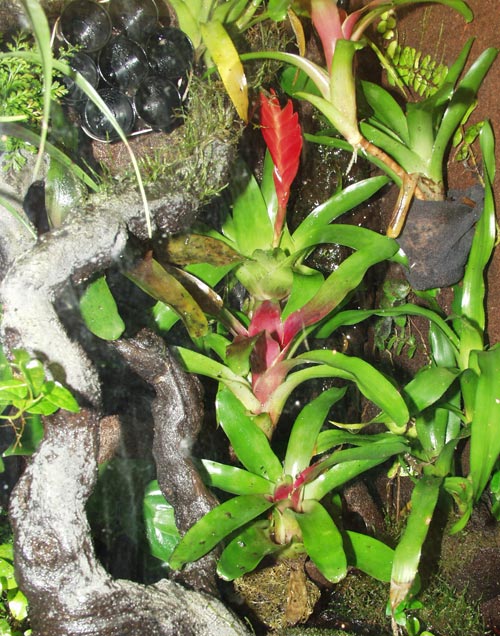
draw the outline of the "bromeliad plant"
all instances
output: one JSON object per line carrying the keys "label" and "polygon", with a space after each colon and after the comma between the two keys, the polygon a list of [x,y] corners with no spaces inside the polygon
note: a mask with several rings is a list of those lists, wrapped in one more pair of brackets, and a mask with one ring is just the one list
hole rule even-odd
{"label": "bromeliad plant", "polygon": [[[296,97],[307,100],[319,109],[345,141],[321,135],[316,140],[352,150],[354,160],[359,151],[385,171],[401,188],[401,194],[388,230],[390,236],[397,237],[401,231],[412,197],[428,200],[441,200],[445,198],[443,174],[446,154],[454,134],[476,98],[481,83],[496,57],[498,50],[491,47],[482,53],[463,78],[459,81],[472,45],[472,39],[467,42],[454,65],[450,69],[440,90],[423,101],[407,104],[405,113],[387,90],[370,82],[361,82],[362,93],[372,113],[366,120],[359,122],[354,65],[355,53],[368,42],[364,34],[367,27],[389,9],[411,4],[422,0],[402,0],[391,2],[376,0],[349,15],[338,7],[336,0],[311,0],[310,5],[310,17],[321,39],[327,65],[327,70],[301,56],[282,52],[272,52],[245,54],[244,59],[267,57],[293,65],[308,77],[309,83],[301,82],[297,87],[287,85]],[[440,3],[454,8],[469,22],[472,18],[472,12],[463,0],[445,0]]]}
{"label": "bromeliad plant", "polygon": [[[216,402],[217,417],[242,466],[231,466],[208,460],[200,461],[200,470],[209,485],[236,495],[214,509],[191,528],[174,549],[171,535],[164,552],[157,544],[156,551],[175,569],[204,555],[221,541],[227,541],[217,566],[220,576],[230,580],[254,569],[267,554],[278,558],[307,553],[327,579],[338,582],[351,564],[391,584],[389,611],[397,634],[418,587],[418,570],[423,545],[440,496],[452,496],[462,516],[452,531],[462,530],[495,469],[500,449],[498,431],[498,372],[500,368],[499,347],[484,348],[484,271],[495,242],[495,218],[492,185],[494,174],[494,143],[490,125],[481,130],[485,188],[485,210],[478,224],[462,287],[458,287],[451,326],[430,293],[424,295],[432,307],[407,304],[376,310],[344,310],[342,305],[369,265],[366,250],[372,254],[390,246],[391,239],[340,225],[329,225],[327,206],[317,209],[291,234],[285,223],[278,233],[267,219],[279,220],[278,203],[284,168],[279,169],[279,152],[274,165],[276,198],[265,198],[251,179],[252,197],[242,209],[248,189],[237,202],[221,236],[206,236],[240,252],[230,267],[251,292],[243,313],[223,322],[234,335],[232,341],[219,333],[204,336],[205,345],[220,355],[220,363],[191,350],[177,348],[187,368],[220,381]],[[312,330],[318,338],[327,337],[342,326],[356,324],[374,315],[395,317],[417,315],[429,319],[432,361],[400,390],[365,361],[328,349],[297,353],[298,346]],[[405,530],[394,552],[381,542],[359,534],[343,531],[325,501],[339,486],[392,457],[412,475],[415,485]],[[306,405],[292,425],[283,460],[272,450],[272,434],[291,390],[312,377],[335,377],[355,382],[361,392],[380,408],[380,414],[371,421],[386,426],[387,432],[376,434],[359,433],[368,423],[342,424],[323,430],[331,406],[343,397],[345,389],[330,388]],[[314,281],[312,293],[303,279],[318,277],[300,259],[318,242],[338,240],[358,249],[327,278]],[[253,210],[266,201],[274,200],[274,206],[263,208],[260,222],[271,248],[264,249],[261,232],[253,235],[251,222],[238,216],[251,200]],[[454,472],[458,442],[470,437],[470,474],[463,476]],[[267,106],[277,107],[276,97],[262,99],[265,123]],[[291,279],[284,275],[284,265],[293,254]],[[345,191],[334,196],[337,205],[341,204]],[[272,150],[272,135],[265,133]],[[494,475],[492,490],[499,478]]]}
{"label": "bromeliad plant", "polygon": [[[236,495],[211,511],[189,530],[170,556],[169,563],[172,568],[179,568],[189,561],[197,560],[221,541],[229,537],[229,541],[221,555],[217,570],[222,579],[232,580],[254,569],[267,554],[276,557],[291,557],[306,553],[327,579],[336,583],[346,575],[348,565],[354,566],[381,580],[389,581],[393,551],[378,540],[355,532],[341,532],[326,507],[320,502],[328,493],[359,474],[407,450],[407,442],[404,437],[388,433],[371,436],[358,436],[338,430],[320,432],[331,406],[343,397],[346,389],[330,388],[304,407],[292,426],[283,463],[274,452],[267,438],[230,389],[222,388],[217,396],[217,413],[234,451],[244,468],[203,460],[200,468],[209,485]],[[351,449],[332,450],[346,443],[354,445]]]}
{"label": "bromeliad plant", "polygon": [[[471,251],[462,284],[456,287],[452,315],[448,320],[436,302],[432,293],[423,294],[431,308],[408,304],[386,310],[341,312],[322,326],[317,336],[325,337],[342,325],[352,325],[373,315],[394,316],[420,315],[430,321],[431,364],[419,371],[410,383],[403,388],[403,394],[408,404],[412,423],[406,434],[410,446],[408,455],[419,468],[418,473],[414,473],[415,485],[411,500],[411,509],[404,532],[395,550],[391,579],[391,609],[393,620],[405,618],[402,614],[417,573],[422,548],[439,498],[446,494],[454,499],[461,516],[450,531],[457,532],[463,529],[469,518],[474,504],[478,502],[491,478],[492,514],[499,518],[495,489],[498,481],[498,459],[500,452],[499,422],[500,386],[498,380],[500,368],[500,349],[498,344],[487,347],[485,329],[485,270],[494,248],[496,235],[495,210],[492,187],[495,171],[494,141],[491,126],[486,123],[480,134],[484,173],[485,197],[484,211],[477,225]],[[460,441],[468,438],[469,470],[467,475],[455,474],[456,448]]]}
{"label": "bromeliad plant", "polygon": [[[365,200],[388,181],[385,177],[373,177],[342,190],[316,209],[291,233],[287,225],[285,212],[291,185],[296,173],[302,145],[301,132],[290,102],[282,109],[276,96],[261,96],[261,126],[268,151],[261,188],[250,174],[220,234],[214,231],[169,241],[170,258],[181,252],[186,260],[199,254],[196,272],[211,271],[205,264],[208,253],[217,255],[211,263],[221,265],[220,254],[226,259],[224,272],[229,268],[248,293],[242,310],[235,315],[215,300],[213,292],[204,306],[227,331],[207,334],[195,340],[218,355],[221,361],[182,347],[176,348],[188,370],[216,379],[220,384],[216,400],[216,415],[243,467],[230,466],[206,460],[200,464],[209,484],[237,495],[214,509],[189,530],[171,555],[171,542],[164,557],[174,569],[200,557],[225,538],[232,536],[219,561],[219,574],[229,580],[253,569],[266,554],[283,555],[307,553],[326,577],[334,582],[346,575],[348,562],[388,581],[392,551],[379,541],[353,533],[342,534],[327,509],[320,502],[331,490],[390,457],[406,452],[407,442],[403,436],[409,419],[408,406],[393,384],[367,362],[332,350],[297,351],[304,339],[328,317],[336,313],[360,283],[369,267],[383,260],[396,257],[398,247],[394,240],[363,228],[331,223],[333,219]],[[285,457],[281,460],[271,447],[272,436],[291,391],[307,380],[324,377],[349,380],[384,413],[387,432],[373,437],[341,431],[320,432],[332,405],[344,395],[345,389],[333,388],[321,394],[302,410],[292,427]],[[327,279],[304,264],[304,259],[317,244],[334,243],[350,246],[354,251]],[[132,271],[132,278],[153,295],[160,276],[159,263],[150,259]],[[336,450],[348,442],[354,448]]]}
{"label": "bromeliad plant", "polygon": [[[348,358],[340,353],[333,353],[326,359],[321,351],[295,355],[298,347],[320,322],[342,305],[357,287],[370,267],[386,259],[397,258],[398,246],[394,241],[369,230],[348,225],[330,225],[331,221],[364,201],[388,182],[385,176],[369,178],[334,194],[328,201],[317,208],[291,234],[285,221],[285,211],[291,184],[297,170],[301,146],[301,134],[290,102],[282,111],[276,96],[262,97],[261,126],[270,150],[266,160],[261,188],[251,175],[246,175],[245,188],[237,198],[220,234],[214,230],[169,240],[166,250],[170,260],[179,264],[196,261],[189,269],[214,283],[230,270],[248,292],[243,313],[233,315],[212,291],[209,300],[194,289],[193,297],[228,330],[228,337],[220,333],[208,334],[207,324],[188,325],[202,341],[204,347],[215,352],[223,362],[218,362],[194,351],[179,347],[179,353],[189,370],[209,376],[227,385],[251,414],[258,417],[259,424],[270,438],[279,418],[286,400],[295,387],[309,378],[325,376],[348,376],[356,381],[365,395],[390,411],[394,415],[393,432],[402,432],[408,416],[399,398],[381,375],[364,381],[364,372],[349,368]],[[327,243],[344,244],[356,251],[326,278],[304,264],[304,259],[317,245]],[[161,268],[155,260],[147,259],[128,274],[151,295],[156,295]],[[187,284],[188,278],[176,271],[175,275]],[[168,324],[163,311],[159,322],[163,326]],[[213,265],[219,265],[218,275],[214,275]],[[189,320],[193,322],[193,313],[189,311]]]}

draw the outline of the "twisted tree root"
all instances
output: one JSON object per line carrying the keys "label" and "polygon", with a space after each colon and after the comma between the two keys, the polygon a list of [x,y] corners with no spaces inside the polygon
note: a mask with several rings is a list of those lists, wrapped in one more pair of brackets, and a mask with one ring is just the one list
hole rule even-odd
{"label": "twisted tree root", "polygon": [[85,511],[85,504],[95,484],[97,473],[98,435],[99,418],[94,411],[85,410],[76,415],[61,412],[46,423],[46,435],[38,451],[12,493],[10,513],[15,535],[16,570],[19,583],[28,597],[34,636],[145,636],[248,636],[247,630],[221,602],[201,592],[187,590],[174,581],[163,580],[155,585],[145,586],[127,581],[112,579],[96,559],[91,542]]}
{"label": "twisted tree root", "polygon": [[[191,448],[195,442],[201,426],[203,414],[202,392],[200,384],[196,377],[183,371],[166,347],[162,339],[151,331],[143,330],[135,339],[116,341],[116,347],[136,372],[156,389],[156,398],[153,402],[154,436],[153,449],[160,489],[174,509],[177,525],[182,535],[198,520],[218,503],[213,494],[205,487],[191,459]],[[217,551],[213,551],[195,563],[187,566],[176,578],[194,589],[201,589],[215,595],[217,591],[215,572]]]}

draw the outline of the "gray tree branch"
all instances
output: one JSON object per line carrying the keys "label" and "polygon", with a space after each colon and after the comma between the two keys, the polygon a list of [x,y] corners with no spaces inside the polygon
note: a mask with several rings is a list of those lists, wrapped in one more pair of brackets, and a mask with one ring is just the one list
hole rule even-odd
{"label": "gray tree branch", "polygon": [[[152,405],[154,424],[154,440],[153,449],[160,489],[175,511],[176,522],[181,535],[218,503],[213,494],[206,488],[192,461],[191,450],[200,431],[203,415],[203,399],[201,386],[196,377],[183,371],[166,347],[162,339],[152,332],[144,330],[134,339],[117,341],[115,345],[134,370],[156,390],[156,397]],[[187,566],[177,578],[194,589],[202,589],[216,596],[217,590],[215,575],[217,551],[213,551],[195,563]]]}
{"label": "gray tree branch", "polygon": [[19,582],[29,599],[34,636],[110,636],[115,633],[124,636],[190,636],[248,636],[248,632],[236,617],[219,601],[203,593],[187,590],[174,581],[163,580],[155,585],[145,586],[122,580],[113,580],[96,560],[91,543],[85,511],[85,503],[93,488],[97,474],[98,432],[98,416],[92,411],[82,411],[79,415],[60,413],[47,423],[45,439],[18,483],[11,499],[11,517],[15,532],[16,571]]}

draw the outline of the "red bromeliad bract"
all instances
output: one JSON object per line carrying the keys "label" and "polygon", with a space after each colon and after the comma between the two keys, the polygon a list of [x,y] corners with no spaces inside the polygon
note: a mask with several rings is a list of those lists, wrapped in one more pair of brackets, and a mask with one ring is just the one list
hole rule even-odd
{"label": "red bromeliad bract", "polygon": [[272,158],[274,165],[274,171],[273,175],[278,201],[278,208],[274,228],[274,240],[275,246],[278,244],[284,222],[291,185],[297,174],[302,146],[302,137],[301,128],[298,121],[298,114],[294,112],[292,103],[289,99],[283,110],[275,93],[272,89],[270,98],[261,93],[260,97],[261,105],[261,127],[263,136]]}

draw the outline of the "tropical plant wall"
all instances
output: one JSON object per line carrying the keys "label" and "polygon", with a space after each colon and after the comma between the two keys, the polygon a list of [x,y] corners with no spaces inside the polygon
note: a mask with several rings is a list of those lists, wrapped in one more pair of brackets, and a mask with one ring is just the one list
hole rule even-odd
{"label": "tropical plant wall", "polygon": [[[252,571],[266,558],[309,560],[330,583],[339,583],[353,567],[389,584],[388,615],[394,632],[418,633],[419,625],[410,617],[419,588],[419,565],[430,522],[443,505],[453,505],[456,515],[451,532],[462,532],[479,500],[487,501],[493,519],[499,517],[499,349],[486,330],[486,272],[495,247],[495,135],[487,118],[471,130],[469,117],[499,50],[491,46],[477,52],[467,37],[447,68],[430,59],[415,61],[416,49],[384,46],[371,34],[373,27],[389,40],[397,22],[395,10],[418,1],[371,2],[349,13],[331,0],[294,3],[201,2],[197,8],[180,0],[171,3],[178,24],[193,42],[196,64],[190,72],[219,76],[238,117],[246,123],[255,110],[266,149],[260,176],[241,166],[242,182],[230,185],[231,204],[218,227],[198,223],[188,231],[165,233],[149,203],[140,167],[126,134],[102,97],[69,63],[53,58],[49,23],[38,1],[22,3],[36,38],[33,50],[18,41],[0,54],[3,62],[23,64],[42,69],[40,115],[33,122],[25,111],[4,113],[0,121],[12,153],[20,140],[39,146],[33,179],[41,171],[45,149],[51,158],[45,201],[54,244],[74,222],[74,207],[87,197],[86,188],[102,194],[102,175],[90,170],[50,137],[48,122],[55,122],[53,71],[72,80],[111,123],[111,128],[128,150],[136,177],[143,223],[141,248],[123,258],[132,218],[113,213],[122,240],[111,259],[99,262],[79,301],[81,316],[89,331],[103,341],[117,341],[116,348],[130,362],[148,339],[143,336],[132,345],[123,336],[127,329],[103,272],[122,257],[121,274],[156,301],[148,326],[168,341],[183,370],[209,378],[216,386],[214,411],[234,460],[226,464],[209,457],[188,458],[207,491],[224,492],[221,504],[210,500],[209,510],[179,529],[182,501],[164,473],[166,457],[159,452],[158,473],[164,475],[145,492],[145,519],[152,552],[174,573],[215,554],[217,576],[230,582]],[[1,291],[6,357],[2,360],[2,416],[17,435],[7,453],[31,453],[45,438],[40,416],[79,411],[78,403],[99,410],[93,368],[67,376],[68,389],[36,356],[35,330],[18,328],[19,256],[14,250]],[[405,528],[395,545],[348,528],[340,516],[342,487],[382,464],[389,473],[410,475],[413,486]],[[376,362],[328,346],[329,338],[346,327],[384,318],[401,323],[416,315],[428,325],[427,356],[408,382],[379,368]],[[290,201],[305,144],[327,145],[350,153],[348,172],[359,157],[374,164],[373,175],[339,189],[296,224],[290,223]],[[410,252],[412,219],[422,212],[464,216],[465,258],[444,279],[438,266],[430,277],[413,277],[414,266],[428,255]],[[361,307],[351,303],[372,267],[389,263],[398,264],[415,294],[389,306]],[[390,184],[400,192],[386,227],[378,232],[341,221]],[[290,24],[296,39],[287,49],[239,52],[237,35],[267,23]],[[452,143],[476,157],[478,188],[459,195],[448,191],[447,169]],[[350,254],[330,273],[311,267],[308,257],[319,245],[347,246]],[[327,378],[330,388],[311,398],[291,422],[284,419],[285,406],[296,389]],[[331,409],[354,393],[372,406],[369,420],[337,421]],[[272,83],[249,92],[244,64],[276,61],[282,66]],[[364,48],[372,50],[387,77],[387,85],[358,80],[356,59]],[[35,230],[21,209],[3,197],[1,211],[32,237],[30,249],[36,251]],[[302,127],[297,110],[306,102],[316,110],[321,129],[310,133]],[[473,11],[462,0],[444,0],[440,3],[472,25]],[[324,55],[321,62],[310,60],[303,24],[312,29]],[[134,366],[162,394],[153,357]],[[56,186],[69,180],[76,198],[64,209]],[[451,308],[439,305],[439,287],[451,288]],[[468,468],[461,471],[457,458],[467,440]],[[21,347],[11,346],[8,330],[19,330]],[[172,337],[181,322],[184,333],[182,346]],[[240,303],[227,301],[238,287]],[[278,428],[285,429],[285,441],[276,437]]]}

